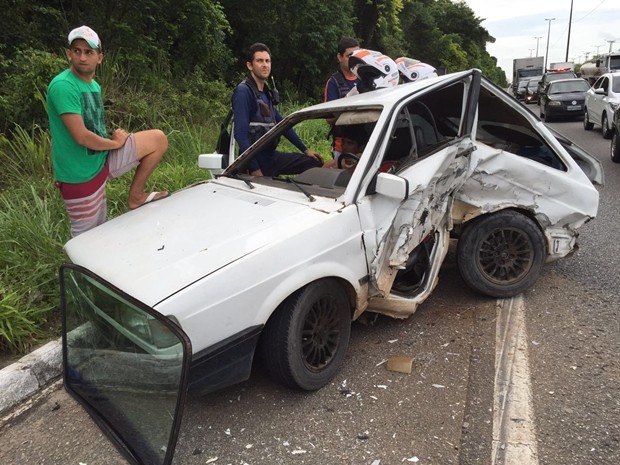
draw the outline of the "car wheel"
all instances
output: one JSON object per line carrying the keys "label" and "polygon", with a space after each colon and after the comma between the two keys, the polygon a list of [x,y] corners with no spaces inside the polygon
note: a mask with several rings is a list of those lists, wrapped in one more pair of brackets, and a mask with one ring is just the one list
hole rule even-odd
{"label": "car wheel", "polygon": [[609,122],[607,116],[605,112],[603,112],[601,124],[603,138],[608,139],[612,138],[612,129],[609,125]]}
{"label": "car wheel", "polygon": [[617,131],[613,131],[610,153],[611,153],[611,160],[616,163],[620,163],[620,136]]}
{"label": "car wheel", "polygon": [[269,373],[274,380],[292,388],[310,391],[319,389],[328,383],[338,372],[344,360],[349,342],[351,327],[351,311],[344,289],[333,280],[319,280],[308,285],[286,299],[278,308],[268,322],[263,332],[260,346],[262,358]]}
{"label": "car wheel", "polygon": [[593,129],[594,125],[593,123],[589,121],[589,115],[587,109],[587,107],[584,112],[583,122],[584,130],[586,130],[588,131]]}
{"label": "car wheel", "polygon": [[475,218],[464,230],[457,244],[457,263],[460,274],[467,285],[477,292],[491,297],[500,298],[512,297],[524,291],[533,285],[540,275],[546,256],[546,250],[544,236],[536,224],[526,216],[515,211],[508,210]]}

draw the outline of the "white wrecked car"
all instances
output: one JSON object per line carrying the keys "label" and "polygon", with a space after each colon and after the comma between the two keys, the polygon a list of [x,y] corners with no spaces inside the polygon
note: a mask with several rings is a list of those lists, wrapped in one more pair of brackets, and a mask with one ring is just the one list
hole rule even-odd
{"label": "white wrecked car", "polygon": [[[81,402],[135,463],[171,463],[187,386],[205,393],[249,378],[254,354],[261,354],[272,377],[293,388],[315,391],[335,377],[345,357],[352,321],[368,311],[405,319],[432,293],[451,237],[457,240],[457,262],[465,282],[479,293],[494,297],[509,297],[524,291],[536,281],[545,262],[567,256],[576,246],[577,229],[596,216],[599,196],[591,181],[602,183],[600,164],[566,140],[558,139],[533,113],[481,76],[476,69],[316,105],[290,115],[225,169],[221,176],[174,193],[171,197],[131,211],[66,243],[65,250],[70,263],[61,268],[64,327],[64,375],[66,388]],[[340,158],[357,164],[345,169],[314,168],[298,175],[280,178],[254,177],[244,174],[252,154],[293,125],[301,135],[307,126],[328,128],[327,118],[343,129],[354,126],[369,138],[361,155],[343,154]],[[222,165],[221,155],[202,155],[202,166]]]}

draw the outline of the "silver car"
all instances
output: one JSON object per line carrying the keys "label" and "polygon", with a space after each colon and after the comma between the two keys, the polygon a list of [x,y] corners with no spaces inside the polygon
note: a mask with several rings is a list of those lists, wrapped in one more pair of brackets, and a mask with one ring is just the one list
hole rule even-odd
{"label": "silver car", "polygon": [[585,130],[592,130],[595,125],[600,125],[603,137],[607,139],[611,138],[613,133],[612,128],[613,115],[615,110],[620,104],[620,72],[605,73],[598,79],[586,94],[585,105],[585,111],[583,123]]}

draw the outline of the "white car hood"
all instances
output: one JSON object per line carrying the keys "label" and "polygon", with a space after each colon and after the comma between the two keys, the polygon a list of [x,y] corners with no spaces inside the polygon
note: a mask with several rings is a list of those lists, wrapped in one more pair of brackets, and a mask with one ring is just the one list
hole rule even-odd
{"label": "white car hood", "polygon": [[70,261],[85,267],[151,307],[174,293],[234,261],[277,241],[290,237],[326,218],[328,214],[311,208],[306,204],[277,199],[213,183],[205,183],[176,192],[168,198],[154,202],[122,215],[69,241],[64,248]]}

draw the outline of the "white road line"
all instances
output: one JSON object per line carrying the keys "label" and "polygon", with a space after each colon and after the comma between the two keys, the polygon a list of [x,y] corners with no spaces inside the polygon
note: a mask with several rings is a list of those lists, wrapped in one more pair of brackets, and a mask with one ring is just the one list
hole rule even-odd
{"label": "white road line", "polygon": [[528,357],[528,350],[525,324],[523,299],[521,295],[511,299],[498,300],[497,305],[495,373],[493,421],[492,465],[538,465],[538,457]]}

